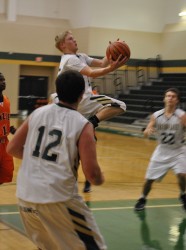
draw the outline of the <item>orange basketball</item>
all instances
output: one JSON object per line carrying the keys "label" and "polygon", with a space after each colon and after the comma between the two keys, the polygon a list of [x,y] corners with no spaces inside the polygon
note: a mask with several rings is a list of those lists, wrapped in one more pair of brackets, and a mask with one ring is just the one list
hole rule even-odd
{"label": "orange basketball", "polygon": [[130,53],[131,55],[130,49],[126,42],[122,41],[118,39],[117,41],[113,42],[109,42],[109,45],[106,50],[106,54],[108,61],[110,58],[114,61],[116,61],[121,54],[122,54],[121,60],[122,59],[125,57],[130,58]]}

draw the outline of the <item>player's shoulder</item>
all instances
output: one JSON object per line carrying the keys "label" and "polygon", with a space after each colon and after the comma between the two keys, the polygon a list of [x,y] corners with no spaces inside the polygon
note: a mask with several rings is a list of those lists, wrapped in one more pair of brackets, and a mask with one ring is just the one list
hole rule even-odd
{"label": "player's shoulder", "polygon": [[87,61],[95,59],[90,56],[84,53],[77,53],[76,55],[80,60],[82,58]]}
{"label": "player's shoulder", "polygon": [[10,101],[9,98],[5,95],[3,95],[3,101],[4,105],[10,105]]}
{"label": "player's shoulder", "polygon": [[50,112],[48,111],[52,110],[52,107],[57,105],[54,103],[50,103],[52,104],[48,104],[37,108],[31,113],[31,116],[41,116],[41,118],[43,114],[44,116],[44,114]]}
{"label": "player's shoulder", "polygon": [[84,53],[81,52],[76,54],[78,56],[87,57],[88,55]]}
{"label": "player's shoulder", "polygon": [[71,59],[78,59],[76,55],[77,54],[63,54],[61,57],[61,63],[63,63]]}
{"label": "player's shoulder", "polygon": [[[86,118],[80,113],[76,110],[71,110],[71,112],[72,120],[73,120],[80,123],[81,124],[85,124],[90,122],[86,119],[88,118]],[[74,123],[76,124],[75,121]]]}
{"label": "player's shoulder", "polygon": [[184,115],[185,115],[185,111],[183,109],[179,108],[178,107],[175,111],[175,115],[176,115],[180,117]]}
{"label": "player's shoulder", "polygon": [[162,109],[157,111],[153,113],[153,116],[156,118],[164,114],[165,110],[164,108]]}
{"label": "player's shoulder", "polygon": [[7,96],[3,94],[3,100],[8,100],[9,102],[9,98]]}

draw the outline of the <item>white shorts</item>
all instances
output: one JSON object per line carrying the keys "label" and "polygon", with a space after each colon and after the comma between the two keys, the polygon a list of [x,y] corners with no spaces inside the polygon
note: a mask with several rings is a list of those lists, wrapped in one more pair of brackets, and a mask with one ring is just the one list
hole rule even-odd
{"label": "white shorts", "polygon": [[106,107],[117,107],[123,109],[123,111],[126,111],[126,104],[123,102],[119,100],[103,95],[85,95],[80,103],[78,107],[78,111],[85,117],[88,119],[89,118],[94,115],[100,110]]}
{"label": "white shorts", "polygon": [[84,202],[81,197],[76,198],[69,201],[65,202],[45,204],[38,204],[22,201],[24,200],[19,200],[19,206],[20,214],[22,218],[25,228],[26,232],[28,236],[34,243],[37,247],[43,250],[84,250],[88,249],[97,250],[103,250],[107,249],[103,238],[97,226],[93,216],[90,210]]}
{"label": "white shorts", "polygon": [[149,165],[147,169],[145,178],[147,179],[154,180],[161,180],[166,174],[170,169],[173,170],[176,175],[180,173],[182,173],[186,174],[186,157],[181,157],[174,160],[174,161],[172,160],[164,162],[162,162],[150,161]]}
{"label": "white shorts", "polygon": [[[106,107],[119,107],[124,110],[122,111],[126,111],[126,104],[123,102],[119,100],[103,95],[94,95],[90,93],[85,93],[87,94],[84,94],[83,98],[79,104],[78,106],[78,110],[82,115],[88,119],[89,118],[94,115],[100,110]],[[53,93],[50,97],[50,102],[54,103],[58,103],[59,101],[57,95],[57,93]]]}

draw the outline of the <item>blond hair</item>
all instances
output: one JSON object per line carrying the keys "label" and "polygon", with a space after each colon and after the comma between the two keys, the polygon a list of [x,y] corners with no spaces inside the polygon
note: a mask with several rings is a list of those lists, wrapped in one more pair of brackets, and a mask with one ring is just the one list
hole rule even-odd
{"label": "blond hair", "polygon": [[60,47],[60,43],[65,41],[65,39],[68,34],[72,34],[73,33],[69,30],[66,31],[60,34],[55,37],[55,47],[61,51],[62,51]]}

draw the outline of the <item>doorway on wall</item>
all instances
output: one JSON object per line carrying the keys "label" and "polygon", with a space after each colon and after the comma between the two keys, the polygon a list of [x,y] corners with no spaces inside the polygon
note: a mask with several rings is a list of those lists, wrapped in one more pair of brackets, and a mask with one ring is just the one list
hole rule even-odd
{"label": "doorway on wall", "polygon": [[19,112],[25,112],[28,114],[29,114],[36,108],[43,105],[40,104],[46,104],[47,102],[48,82],[48,77],[44,76],[34,76],[22,75],[20,76],[19,85],[19,101],[18,105],[19,109]]}

